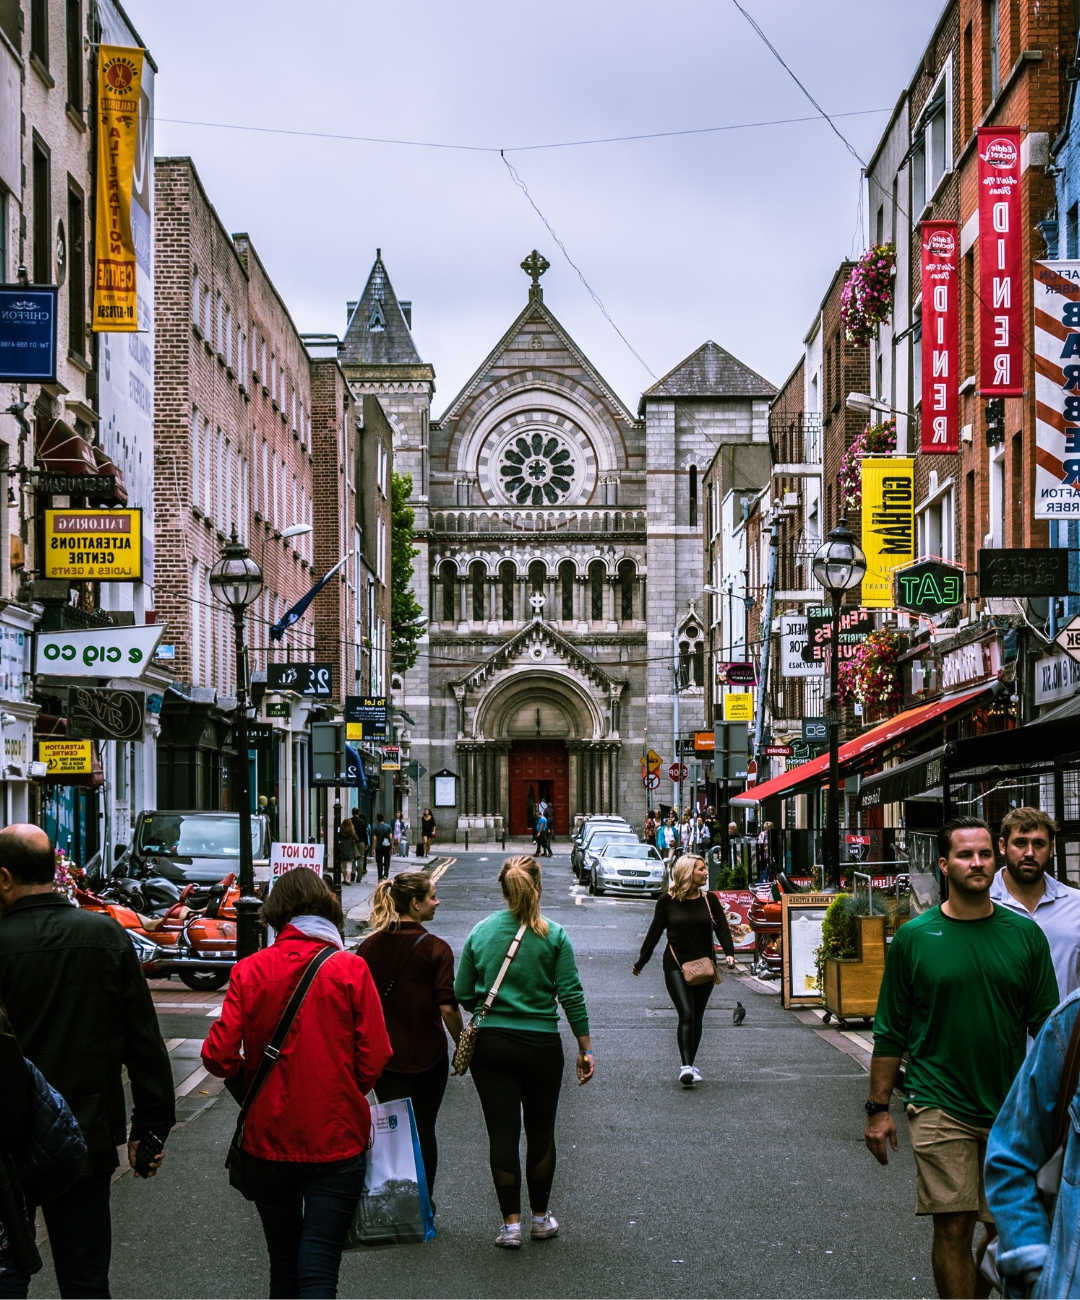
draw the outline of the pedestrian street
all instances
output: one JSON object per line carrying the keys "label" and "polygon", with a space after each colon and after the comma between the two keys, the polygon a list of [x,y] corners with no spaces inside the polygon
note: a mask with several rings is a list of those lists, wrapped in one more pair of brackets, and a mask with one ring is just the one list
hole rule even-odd
{"label": "pedestrian street", "polygon": [[[872,1160],[863,1143],[868,1054],[862,1036],[824,1028],[816,1015],[783,1011],[776,993],[741,972],[713,991],[698,1059],[704,1080],[692,1091],[679,1088],[674,1016],[655,959],[636,980],[629,973],[652,915],[652,901],[590,897],[573,881],[567,855],[557,852],[544,866],[543,913],[566,928],[574,945],[590,1012],[597,1073],[589,1087],[574,1087],[570,1068],[572,1040],[563,1026],[568,1061],[557,1125],[558,1163],[551,1204],[562,1226],[559,1236],[510,1254],[491,1245],[500,1218],[488,1169],[485,1129],[472,1080],[451,1078],[439,1120],[438,1236],[431,1244],[345,1254],[341,1272],[341,1296],[924,1296],[932,1293],[929,1221],[914,1218],[914,1164],[902,1129],[900,1154],[883,1170]],[[159,1177],[137,1183],[126,1168],[113,1187],[114,1296],[248,1296],[266,1293],[267,1255],[254,1208],[229,1187],[223,1162],[236,1117],[235,1102],[202,1072],[197,1049],[221,1003],[222,993],[192,993],[176,982],[152,985],[178,1088],[178,1121]],[[431,927],[459,953],[471,926],[502,902],[496,878],[504,855],[487,851],[455,854],[437,884],[442,905]],[[46,1242],[34,1296],[57,1295]],[[737,999],[747,1010],[742,1026],[731,1024]],[[432,858],[433,875],[451,859]]]}

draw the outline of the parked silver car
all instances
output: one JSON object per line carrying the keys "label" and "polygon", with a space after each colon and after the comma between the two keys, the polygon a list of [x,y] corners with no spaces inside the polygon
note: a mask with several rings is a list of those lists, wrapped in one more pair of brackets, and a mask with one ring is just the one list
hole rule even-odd
{"label": "parked silver car", "polygon": [[614,838],[586,853],[588,886],[590,893],[601,895],[608,893],[644,893],[657,898],[666,886],[666,866],[658,850],[654,845]]}
{"label": "parked silver car", "polygon": [[610,839],[620,838],[634,842],[638,842],[637,832],[628,824],[603,820],[586,827],[580,841],[574,844],[571,854],[571,866],[578,879],[585,879],[587,875],[586,855],[589,850]]}

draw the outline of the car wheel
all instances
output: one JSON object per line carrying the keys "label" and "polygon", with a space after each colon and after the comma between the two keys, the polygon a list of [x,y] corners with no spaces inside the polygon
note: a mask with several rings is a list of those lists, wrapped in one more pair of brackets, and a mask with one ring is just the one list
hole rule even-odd
{"label": "car wheel", "polygon": [[194,991],[213,991],[221,988],[228,983],[231,971],[218,969],[200,970],[191,969],[179,972],[181,982],[190,989]]}
{"label": "car wheel", "polygon": [[594,895],[600,896],[604,895],[605,891],[598,883],[598,882],[595,870],[594,870],[591,877],[590,886],[590,893]]}

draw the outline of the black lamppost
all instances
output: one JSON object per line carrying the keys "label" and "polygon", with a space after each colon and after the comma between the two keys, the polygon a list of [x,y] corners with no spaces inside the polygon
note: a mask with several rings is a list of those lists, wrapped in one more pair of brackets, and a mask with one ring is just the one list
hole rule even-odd
{"label": "black lamppost", "polygon": [[247,720],[247,682],[244,619],[246,610],[258,597],[263,587],[263,574],[246,547],[239,541],[235,528],[221,558],[211,571],[208,581],[213,596],[232,610],[234,624],[236,663],[236,714],[234,733],[238,757],[237,766],[236,796],[239,819],[239,879],[240,897],[237,902],[237,959],[256,953],[259,946],[259,901],[254,895],[254,884],[249,777],[249,754]]}
{"label": "black lamppost", "polygon": [[832,607],[832,623],[829,660],[829,697],[827,707],[827,719],[829,743],[829,780],[827,796],[825,850],[824,863],[828,886],[835,890],[840,888],[839,767],[838,753],[839,743],[838,674],[840,617],[841,604],[844,593],[860,585],[866,570],[866,559],[847,525],[846,518],[842,518],[816,553],[813,562],[815,580],[830,594]]}

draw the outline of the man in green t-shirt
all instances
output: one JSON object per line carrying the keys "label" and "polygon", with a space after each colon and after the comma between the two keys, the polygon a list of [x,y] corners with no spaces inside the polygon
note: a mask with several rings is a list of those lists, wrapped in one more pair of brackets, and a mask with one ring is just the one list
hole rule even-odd
{"label": "man in green t-shirt", "polygon": [[948,882],[948,900],[900,927],[890,947],[876,1011],[865,1142],[880,1163],[888,1164],[888,1146],[898,1150],[896,1126],[888,1109],[903,1054],[908,1053],[904,1097],[917,1174],[917,1214],[934,1216],[932,1268],[940,1297],[987,1296],[990,1288],[977,1272],[972,1247],[976,1220],[987,1225],[986,1241],[995,1233],[984,1192],[982,1171],[987,1135],[1025,1057],[1027,1034],[1036,1035],[1059,1001],[1048,941],[1036,923],[993,902],[988,893],[996,870],[993,845],[988,825],[971,816],[948,821],[938,834],[939,869]]}

